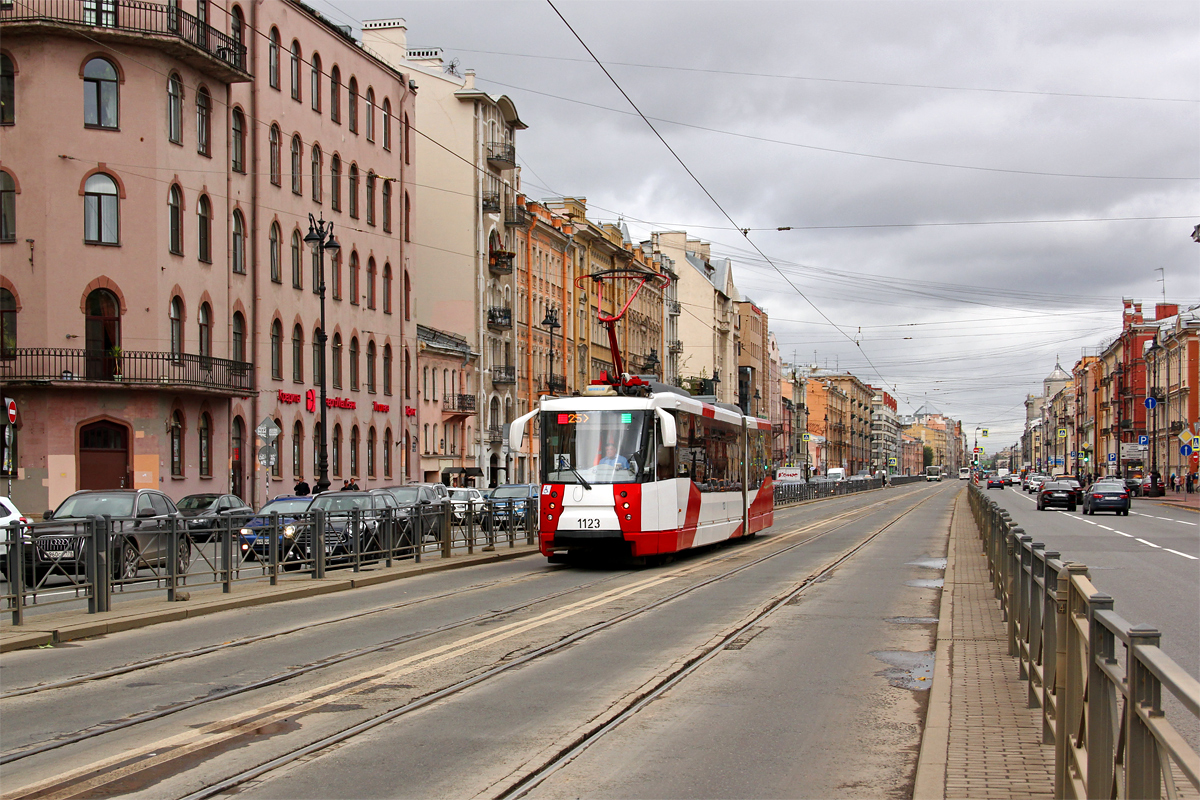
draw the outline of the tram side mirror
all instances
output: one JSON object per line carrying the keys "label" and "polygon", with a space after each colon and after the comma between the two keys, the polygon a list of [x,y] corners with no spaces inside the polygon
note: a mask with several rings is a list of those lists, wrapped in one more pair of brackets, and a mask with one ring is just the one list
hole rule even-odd
{"label": "tram side mirror", "polygon": [[655,411],[660,423],[662,438],[662,445],[665,447],[675,447],[677,444],[677,430],[675,418],[664,409],[656,407]]}

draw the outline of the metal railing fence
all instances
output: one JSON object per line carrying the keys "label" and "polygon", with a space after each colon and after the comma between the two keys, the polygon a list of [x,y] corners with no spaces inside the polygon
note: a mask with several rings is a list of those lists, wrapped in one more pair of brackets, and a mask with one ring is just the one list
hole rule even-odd
{"label": "metal railing fence", "polygon": [[1200,718],[1200,683],[1160,650],[1161,632],[1149,626],[1132,626],[1114,611],[1114,598],[1095,589],[1086,566],[1065,560],[1013,524],[1010,515],[976,485],[970,485],[969,502],[988,561],[993,590],[1007,627],[1008,653],[1017,659],[1019,679],[1028,681],[1029,707],[1041,709],[1043,742],[1055,746],[1055,798],[1179,798],[1178,774],[1200,791],[1200,756],[1166,719],[1163,704],[1164,691],[1175,698],[1186,712]]}
{"label": "metal railing fence", "polygon": [[253,369],[250,363],[194,354],[153,351],[127,351],[113,353],[97,350],[54,348],[17,348],[8,352],[0,365],[0,379],[8,381],[83,381],[171,387],[183,386],[209,389],[233,394],[250,392],[253,388]]}
{"label": "metal railing fence", "polygon": [[866,480],[850,480],[830,482],[784,483],[774,483],[774,501],[776,508],[822,498],[845,495],[869,490],[882,488],[885,484],[881,478],[873,478]]}

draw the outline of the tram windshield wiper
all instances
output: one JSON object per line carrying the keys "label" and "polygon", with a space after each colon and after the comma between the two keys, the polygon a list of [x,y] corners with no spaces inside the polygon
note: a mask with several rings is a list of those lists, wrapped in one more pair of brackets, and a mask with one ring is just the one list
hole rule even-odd
{"label": "tram windshield wiper", "polygon": [[574,467],[569,467],[570,471],[574,474],[585,489],[590,490],[591,486],[583,477]]}

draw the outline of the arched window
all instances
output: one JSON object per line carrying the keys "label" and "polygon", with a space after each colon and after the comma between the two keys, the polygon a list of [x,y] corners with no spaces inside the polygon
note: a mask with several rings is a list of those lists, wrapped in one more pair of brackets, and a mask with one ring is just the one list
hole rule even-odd
{"label": "arched window", "polygon": [[382,145],[385,150],[391,151],[391,108],[390,99],[385,97],[382,106]]}
{"label": "arched window", "polygon": [[298,230],[294,230],[291,239],[291,259],[293,287],[297,289],[302,289],[301,258],[301,237]]}
{"label": "arched window", "polygon": [[410,320],[410,298],[411,288],[409,276],[407,268],[404,273],[403,290],[403,297],[404,317],[406,321]]}
{"label": "arched window", "polygon": [[357,337],[352,337],[349,350],[349,355],[350,389],[356,392],[359,388],[359,345]]}
{"label": "arched window", "polygon": [[430,453],[429,444],[429,439],[430,427],[428,423],[423,425],[423,453]]}
{"label": "arched window", "polygon": [[385,263],[383,274],[383,281],[382,285],[383,295],[383,312],[390,315],[392,311],[392,270],[389,263]]}
{"label": "arched window", "polygon": [[341,110],[340,105],[341,87],[340,69],[336,64],[331,68],[330,79],[330,101],[331,121],[337,124],[341,123]]}
{"label": "arched window", "polygon": [[376,309],[376,265],[374,257],[369,257],[367,271],[367,305],[371,309]]}
{"label": "arched window", "polygon": [[206,302],[200,304],[198,311],[197,319],[198,327],[198,345],[199,355],[203,357],[211,357],[212,353],[211,345],[212,333],[211,306]]}
{"label": "arched window", "polygon": [[245,44],[245,22],[244,15],[240,7],[235,5],[232,10],[231,15],[231,24],[230,29],[235,48],[239,57]]}
{"label": "arched window", "polygon": [[17,310],[16,299],[10,290],[0,288],[0,359],[11,359],[15,357],[17,345]]}
{"label": "arched window", "polygon": [[97,57],[90,60],[84,67],[84,84],[85,126],[114,129],[119,126],[119,111],[118,72],[114,65],[106,59]]}
{"label": "arched window", "polygon": [[212,214],[210,201],[206,195],[201,195],[198,201],[197,212],[197,235],[198,259],[205,263],[212,263],[212,253],[211,249],[212,239]]}
{"label": "arched window", "polygon": [[340,389],[342,385],[342,338],[340,333],[335,332],[332,339],[330,358],[330,364],[331,382],[333,387]]}
{"label": "arched window", "polygon": [[356,479],[359,472],[359,442],[360,438],[358,425],[354,425],[351,430],[350,439],[350,471],[352,479]]}
{"label": "arched window", "polygon": [[366,442],[366,465],[368,478],[374,478],[376,474],[376,430],[374,426],[370,426]]}
{"label": "arched window", "polygon": [[432,427],[432,439],[431,444],[432,448],[432,452],[438,453],[442,452],[444,442],[439,440],[438,424],[434,423]]}
{"label": "arched window", "polygon": [[376,357],[377,353],[375,341],[370,341],[367,346],[366,365],[367,391],[372,394],[376,393]]}
{"label": "arched window", "polygon": [[198,153],[205,156],[210,156],[211,138],[211,125],[212,105],[211,96],[206,88],[202,87],[197,92],[196,106],[197,120],[197,143]]}
{"label": "arched window", "polygon": [[313,430],[312,453],[312,466],[315,476],[320,462],[320,443],[322,432],[321,423],[318,421],[314,423]]}
{"label": "arched window", "polygon": [[331,163],[331,206],[334,211],[341,211],[341,173],[342,165],[340,156],[336,153],[332,156]]}
{"label": "arched window", "polygon": [[301,137],[297,134],[293,136],[291,144],[291,175],[292,191],[296,194],[302,194],[302,166],[301,162],[302,148]]}
{"label": "arched window", "polygon": [[84,204],[85,242],[92,244],[119,244],[119,211],[117,183],[112,177],[104,173],[96,173],[88,178],[85,184]]}
{"label": "arched window", "polygon": [[298,41],[293,40],[290,52],[290,63],[291,95],[294,100],[301,101],[301,85],[300,72],[301,50]]}
{"label": "arched window", "polygon": [[246,170],[246,126],[244,112],[236,107],[232,112],[231,161],[232,170],[244,174]]}
{"label": "arched window", "polygon": [[366,199],[367,223],[372,226],[376,225],[375,218],[375,198],[376,176],[373,171],[369,171],[366,180]]}
{"label": "arched window", "polygon": [[331,279],[333,300],[342,300],[342,252],[340,248],[334,252],[331,261]]}
{"label": "arched window", "polygon": [[271,281],[278,283],[282,283],[281,270],[281,229],[277,221],[273,221],[270,227],[269,238],[269,246],[270,276]]}
{"label": "arched window", "polygon": [[342,429],[340,424],[335,424],[333,430],[331,441],[331,471],[334,476],[341,476],[342,472],[341,453],[341,449]]}
{"label": "arched window", "polygon": [[198,450],[199,470],[200,476],[211,477],[212,473],[211,452],[211,416],[205,412],[200,415],[197,428],[198,440]]}
{"label": "arched window", "polygon": [[385,478],[392,478],[392,434],[389,426],[385,431],[383,441],[382,453],[383,457],[383,472]]}
{"label": "arched window", "polygon": [[15,123],[15,68],[12,60],[8,55],[0,53],[0,125],[11,125]]}
{"label": "arched window", "polygon": [[179,187],[173,184],[170,188],[168,198],[169,238],[169,252],[179,255],[183,255],[183,216],[182,193]]}
{"label": "arched window", "polygon": [[277,319],[272,322],[271,329],[271,366],[272,378],[278,380],[282,380],[282,336],[283,334],[281,321]]}
{"label": "arched window", "polygon": [[314,330],[312,341],[312,382],[318,385],[323,384],[324,380],[321,371],[321,365],[323,350],[321,339],[321,330],[319,324]]}
{"label": "arched window", "polygon": [[183,96],[184,92],[182,81],[177,73],[171,73],[168,79],[168,137],[171,142],[181,145],[183,134]]}
{"label": "arched window", "polygon": [[358,86],[356,78],[352,76],[349,81],[348,88],[348,125],[351,132],[358,133]]}
{"label": "arched window", "polygon": [[310,92],[311,107],[315,111],[320,112],[321,108],[320,98],[322,73],[321,68],[321,59],[319,54],[314,52],[311,57],[311,69]]}
{"label": "arched window", "polygon": [[311,180],[312,197],[313,201],[320,203],[322,200],[322,178],[323,166],[322,153],[320,147],[314,144],[312,149],[311,162],[312,175]]}
{"label": "arched window", "polygon": [[381,191],[382,221],[383,230],[387,233],[391,233],[392,228],[391,189],[392,180],[384,179]]}
{"label": "arched window", "polygon": [[390,344],[384,344],[382,364],[383,370],[383,390],[384,394],[390,396],[392,393],[392,366],[393,362],[392,349]]}
{"label": "arched window", "polygon": [[235,209],[233,213],[232,248],[232,272],[242,274],[246,274],[246,243],[244,218],[240,210]]}
{"label": "arched window", "polygon": [[310,250],[311,258],[312,286],[312,290],[314,294],[320,294],[322,287],[322,275],[320,255],[321,252],[319,248],[313,248]]}
{"label": "arched window", "polygon": [[246,362],[246,323],[243,315],[239,310],[233,314],[232,323],[231,357],[233,361]]}
{"label": "arched window", "polygon": [[298,383],[303,381],[303,329],[298,323],[294,326],[292,338],[292,363],[293,381]]}
{"label": "arched window", "polygon": [[278,125],[272,124],[270,131],[270,178],[272,183],[277,186],[281,186],[281,132]]}
{"label": "arched window", "polygon": [[303,473],[302,455],[303,449],[303,426],[300,421],[296,421],[293,426],[292,447],[292,466],[293,476],[298,480],[302,477]]}
{"label": "arched window", "polygon": [[351,217],[355,219],[359,218],[359,172],[357,164],[352,163],[349,170],[349,213]]}
{"label": "arched window", "polygon": [[404,395],[406,399],[411,399],[411,359],[409,351],[405,347],[404,360]]}
{"label": "arched window", "polygon": [[349,286],[350,302],[355,305],[359,304],[359,282],[360,264],[357,252],[353,251],[350,256],[349,273]]}
{"label": "arched window", "polygon": [[403,239],[406,243],[411,241],[411,202],[408,193],[404,192],[404,207],[403,230]]}
{"label": "arched window", "polygon": [[183,306],[182,299],[177,296],[170,301],[169,308],[170,341],[171,353],[176,359],[184,353],[183,317]]}
{"label": "arched window", "polygon": [[369,86],[366,94],[365,113],[365,131],[366,137],[369,142],[375,142],[375,137],[374,119],[375,117],[375,95],[373,89]]}
{"label": "arched window", "polygon": [[171,476],[184,476],[183,423],[183,417],[181,412],[177,410],[172,413],[170,438],[171,442]]}
{"label": "arched window", "polygon": [[236,416],[232,419],[230,440],[231,481],[230,492],[241,497],[244,490],[243,485],[243,476],[245,428],[242,417]]}
{"label": "arched window", "polygon": [[[282,473],[282,463],[283,461],[281,453],[283,448],[283,438],[281,435],[278,440],[280,455],[276,459],[274,465],[270,467],[270,475],[275,478],[280,478]],[[277,418],[273,420],[277,428],[282,431],[282,421]]]}
{"label": "arched window", "polygon": [[269,85],[277,91],[280,87],[280,34],[277,28],[272,27],[270,31],[269,41],[268,68]]}

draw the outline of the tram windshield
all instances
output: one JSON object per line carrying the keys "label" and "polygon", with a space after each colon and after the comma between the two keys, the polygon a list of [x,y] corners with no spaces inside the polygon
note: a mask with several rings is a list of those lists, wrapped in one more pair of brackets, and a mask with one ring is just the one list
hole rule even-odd
{"label": "tram windshield", "polygon": [[653,462],[645,455],[651,451],[650,440],[654,425],[653,413],[644,410],[606,411],[589,410],[569,412],[543,412],[541,422],[543,483],[590,484],[636,483],[653,479]]}

